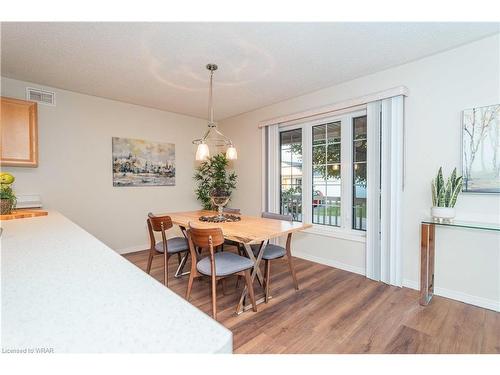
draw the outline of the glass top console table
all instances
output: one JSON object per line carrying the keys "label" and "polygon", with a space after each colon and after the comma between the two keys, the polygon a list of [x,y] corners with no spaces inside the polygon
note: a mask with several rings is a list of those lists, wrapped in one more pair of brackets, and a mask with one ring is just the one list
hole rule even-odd
{"label": "glass top console table", "polygon": [[449,221],[438,221],[433,219],[421,220],[421,260],[420,295],[420,304],[425,306],[429,304],[433,296],[434,290],[434,275],[435,241],[435,230],[436,226],[439,226],[480,230],[495,231],[500,232],[500,224],[473,222],[455,220]]}

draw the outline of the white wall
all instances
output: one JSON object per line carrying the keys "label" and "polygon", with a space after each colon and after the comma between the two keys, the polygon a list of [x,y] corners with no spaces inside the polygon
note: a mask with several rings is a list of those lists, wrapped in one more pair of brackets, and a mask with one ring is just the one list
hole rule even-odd
{"label": "white wall", "polygon": [[[404,204],[403,242],[404,246],[403,275],[407,286],[419,288],[420,220],[428,216],[431,203],[430,182],[441,164],[448,175],[454,167],[461,168],[461,111],[466,108],[500,103],[500,36],[496,35],[467,45],[413,62],[269,106],[222,121],[221,128],[235,143],[240,156],[235,168],[239,175],[239,187],[234,196],[233,205],[250,214],[259,214],[261,206],[261,135],[257,126],[260,121],[338,102],[397,86],[403,85],[409,88],[409,95],[405,102],[406,144],[406,189],[403,200]],[[500,309],[500,236],[494,233],[438,228],[436,248],[436,292],[470,302]],[[296,254],[332,265],[338,265],[351,270],[364,272],[365,261],[364,244],[308,234],[300,234],[294,243],[294,250]],[[500,196],[461,194],[457,204],[458,218],[490,222],[500,222]]]}
{"label": "white wall", "polygon": [[[56,92],[56,107],[39,105],[39,168],[4,167],[3,170],[13,173],[17,179],[14,186],[16,194],[40,194],[45,208],[58,210],[111,247],[120,252],[143,249],[148,242],[145,220],[149,210],[157,213],[198,208],[193,191],[194,146],[190,142],[205,130],[206,122],[200,119],[47,87],[37,84],[2,78],[1,86],[2,95],[24,99],[26,86],[43,88]],[[111,141],[113,136],[126,137],[162,142],[176,143],[176,186],[146,187],[112,187],[112,166]]]}

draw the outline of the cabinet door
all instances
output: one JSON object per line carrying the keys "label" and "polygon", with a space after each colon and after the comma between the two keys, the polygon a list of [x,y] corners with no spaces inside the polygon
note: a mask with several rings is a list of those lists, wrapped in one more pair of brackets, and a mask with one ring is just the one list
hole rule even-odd
{"label": "cabinet door", "polygon": [[3,166],[17,166],[36,167],[38,163],[37,115],[37,103],[11,98],[1,97],[0,128],[0,161]]}

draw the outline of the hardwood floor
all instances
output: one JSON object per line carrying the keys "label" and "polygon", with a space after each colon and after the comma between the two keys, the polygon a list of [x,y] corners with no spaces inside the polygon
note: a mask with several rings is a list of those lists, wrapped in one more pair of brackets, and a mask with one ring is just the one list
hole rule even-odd
{"label": "hardwood floor", "polygon": [[[500,313],[435,296],[431,304],[424,308],[418,304],[418,292],[410,289],[393,287],[367,279],[363,276],[296,258],[295,262],[300,290],[295,292],[285,259],[274,261],[272,265],[271,299],[268,304],[259,304],[257,313],[248,311],[239,316],[235,316],[235,307],[244,283],[240,281],[240,289],[235,293],[236,278],[228,280],[226,287],[226,295],[222,295],[222,287],[218,288],[218,317],[220,322],[233,332],[234,353],[500,353]],[[208,279],[194,282],[191,302],[207,314],[211,313],[210,285]],[[169,266],[169,287],[184,298],[187,285],[187,276],[177,280],[173,276],[178,263],[173,257]],[[145,271],[147,260],[147,251],[124,255],[129,260]],[[154,258],[151,275],[159,281],[163,282],[162,256]],[[262,294],[262,288],[255,282],[256,298]]]}

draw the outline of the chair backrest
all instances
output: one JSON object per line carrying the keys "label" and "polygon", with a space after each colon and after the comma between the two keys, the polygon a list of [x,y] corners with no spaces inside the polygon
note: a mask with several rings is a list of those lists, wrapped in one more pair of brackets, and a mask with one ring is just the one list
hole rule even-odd
{"label": "chair backrest", "polygon": [[[293,216],[291,215],[285,215],[267,212],[262,212],[261,217],[270,219],[287,221],[292,222],[293,220]],[[290,251],[291,243],[292,233],[287,234],[286,247],[288,253]]]}
{"label": "chair backrest", "polygon": [[267,212],[262,212],[261,218],[265,218],[278,220],[289,221],[293,221],[293,219],[292,215],[285,215]]}
{"label": "chair backrest", "polygon": [[223,210],[223,212],[234,214],[238,214],[239,215],[241,214],[241,210],[238,208],[232,208],[224,207]]}
{"label": "chair backrest", "polygon": [[156,216],[152,213],[148,213],[148,217],[147,222],[149,235],[150,237],[151,246],[153,249],[156,243],[156,240],[154,236],[154,232],[162,232],[162,239],[164,243],[164,246],[166,246],[166,240],[165,231],[173,227],[173,225],[170,216]]}
{"label": "chair backrest", "polygon": [[223,233],[221,228],[202,228],[194,226],[189,222],[189,234],[194,246],[201,248],[209,248],[211,244],[214,247],[224,244],[224,238]]}

